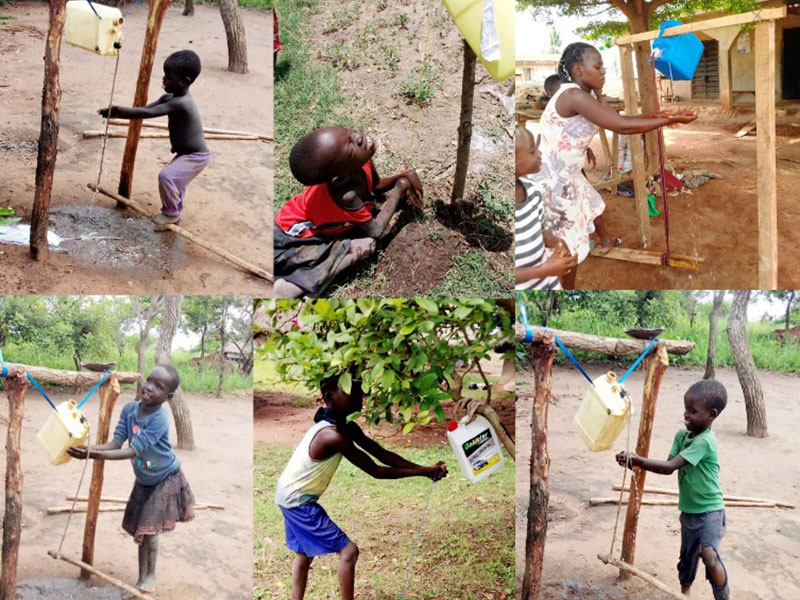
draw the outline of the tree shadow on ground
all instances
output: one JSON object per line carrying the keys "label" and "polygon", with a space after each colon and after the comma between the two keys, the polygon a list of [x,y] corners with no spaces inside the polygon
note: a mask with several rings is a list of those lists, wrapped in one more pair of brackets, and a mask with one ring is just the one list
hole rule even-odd
{"label": "tree shadow on ground", "polygon": [[514,240],[514,233],[496,222],[486,212],[479,203],[480,198],[476,195],[472,200],[459,200],[453,203],[446,203],[438,200],[434,208],[436,220],[446,228],[455,230],[460,232],[470,246],[492,252],[503,252],[510,249]]}

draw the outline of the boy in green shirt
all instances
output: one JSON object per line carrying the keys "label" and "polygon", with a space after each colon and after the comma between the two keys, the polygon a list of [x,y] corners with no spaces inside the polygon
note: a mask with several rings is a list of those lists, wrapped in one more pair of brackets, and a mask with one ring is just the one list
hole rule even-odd
{"label": "boy in green shirt", "polygon": [[668,460],[662,461],[644,458],[633,453],[619,452],[615,458],[620,466],[638,467],[655,473],[668,475],[678,470],[681,541],[680,558],[677,566],[682,593],[688,596],[701,558],[706,568],[706,578],[710,581],[715,600],[730,600],[727,572],[719,554],[719,546],[725,531],[726,522],[722,492],[718,482],[719,464],[716,439],[710,425],[727,405],[727,394],[723,385],[715,380],[701,380],[690,386],[684,397],[686,429],[676,432]]}

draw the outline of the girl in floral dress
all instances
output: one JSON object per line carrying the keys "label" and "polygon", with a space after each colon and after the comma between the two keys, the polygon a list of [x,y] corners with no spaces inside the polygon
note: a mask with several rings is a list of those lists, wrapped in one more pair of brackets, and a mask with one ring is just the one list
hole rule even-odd
{"label": "girl in floral dress", "polygon": [[[601,53],[588,43],[577,42],[566,46],[558,65],[558,74],[563,83],[548,103],[540,120],[542,160],[542,168],[538,174],[529,176],[532,180],[546,182],[553,192],[545,201],[545,218],[544,227],[566,243],[571,253],[577,253],[579,263],[585,259],[590,249],[589,235],[596,231],[600,241],[600,253],[606,253],[622,241],[610,235],[603,221],[604,203],[600,195],[581,172],[589,143],[599,127],[623,134],[642,133],[676,123],[689,123],[697,118],[697,109],[690,109],[681,114],[671,115],[661,114],[651,118],[640,116],[622,116],[600,100],[605,77]],[[561,279],[562,288],[573,289],[577,267]]]}

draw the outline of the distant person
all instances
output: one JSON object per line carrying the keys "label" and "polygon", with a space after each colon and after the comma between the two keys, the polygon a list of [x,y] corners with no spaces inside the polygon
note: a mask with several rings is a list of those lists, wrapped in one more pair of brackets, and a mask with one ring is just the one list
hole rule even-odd
{"label": "distant person", "polygon": [[729,600],[730,596],[727,572],[721,558],[719,549],[726,525],[723,495],[719,483],[719,460],[716,438],[710,426],[727,405],[726,388],[716,380],[701,380],[689,387],[684,396],[684,429],[677,431],[667,461],[644,458],[633,453],[621,452],[614,457],[620,466],[636,467],[658,474],[669,475],[678,470],[679,503],[681,530],[680,558],[677,568],[682,593],[688,596],[697,573],[699,561],[703,561],[715,600]]}

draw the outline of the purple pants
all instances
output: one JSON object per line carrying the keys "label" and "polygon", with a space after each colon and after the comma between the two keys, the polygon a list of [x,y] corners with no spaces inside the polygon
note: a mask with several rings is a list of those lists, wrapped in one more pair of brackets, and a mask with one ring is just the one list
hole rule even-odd
{"label": "purple pants", "polygon": [[173,159],[159,174],[158,178],[160,195],[162,203],[162,214],[172,217],[179,217],[183,209],[183,203],[186,187],[210,162],[210,152],[199,152],[186,155],[176,155]]}

